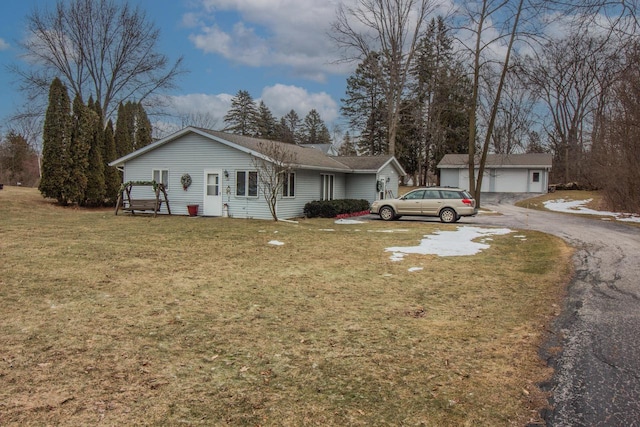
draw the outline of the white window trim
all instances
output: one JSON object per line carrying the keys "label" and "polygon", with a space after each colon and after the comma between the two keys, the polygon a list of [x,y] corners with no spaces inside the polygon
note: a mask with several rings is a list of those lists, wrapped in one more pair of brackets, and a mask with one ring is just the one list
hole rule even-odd
{"label": "white window trim", "polygon": [[[284,175],[284,180],[283,188],[282,197],[288,199],[295,198],[296,190],[296,176],[295,172],[286,172]],[[293,178],[293,185],[291,185],[291,178]],[[287,191],[285,195],[285,190]],[[293,188],[293,191],[290,189]]]}
{"label": "white window trim", "polygon": [[321,174],[321,201],[330,200],[335,200],[335,174]]}
{"label": "white window trim", "polygon": [[[236,180],[235,185],[235,198],[251,198],[255,199],[259,197],[259,191],[258,172],[255,170],[235,170],[235,177]],[[244,195],[238,195],[238,180],[237,178],[239,173],[245,173],[245,183],[244,187],[245,193]],[[256,178],[256,195],[249,195],[249,183],[250,181],[249,176],[251,173],[255,173]]]}
{"label": "white window trim", "polygon": [[[155,168],[153,169],[152,170],[152,175],[151,180],[153,181],[154,179],[157,183],[161,183],[164,184],[165,190],[169,190],[169,181],[170,173],[169,169],[161,168]],[[166,172],[166,182],[162,182],[162,177],[164,172]],[[156,180],[155,177],[157,171],[160,179],[161,180]]]}

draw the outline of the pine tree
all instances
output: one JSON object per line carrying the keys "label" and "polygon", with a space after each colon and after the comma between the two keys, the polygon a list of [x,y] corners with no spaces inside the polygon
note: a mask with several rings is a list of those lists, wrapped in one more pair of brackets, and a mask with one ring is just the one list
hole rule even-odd
{"label": "pine tree", "polygon": [[64,186],[67,197],[69,201],[79,204],[83,203],[87,187],[88,179],[87,175],[89,163],[89,154],[94,133],[95,113],[87,108],[83,103],[80,97],[76,96],[73,102],[72,123],[72,129],[71,138],[68,151],[69,159],[69,174]]}
{"label": "pine tree", "polygon": [[352,139],[351,138],[349,131],[347,131],[344,136],[343,141],[337,153],[341,156],[357,156],[357,151]]}
{"label": "pine tree", "polygon": [[100,107],[94,103],[91,97],[88,102],[86,113],[91,126],[90,147],[88,155],[88,167],[86,172],[87,180],[87,185],[83,204],[89,206],[100,206],[104,204],[105,196],[105,179],[104,172],[105,166],[103,158],[104,148],[104,132],[102,128],[102,120]]}
{"label": "pine tree", "polygon": [[302,124],[300,133],[301,135],[302,143],[307,144],[330,144],[331,140],[329,132],[324,122],[317,111],[318,110],[312,109],[305,118]]}
{"label": "pine tree", "polygon": [[[467,107],[470,101],[470,83],[460,62],[454,56],[452,39],[442,16],[432,20],[416,51],[416,57],[412,73],[415,83],[411,90],[417,116],[413,117],[418,121],[420,146],[417,152],[420,157],[419,165],[422,183],[425,184],[427,172],[436,173],[436,166],[446,153],[468,153],[468,116]],[[414,149],[409,146],[405,153]],[[406,141],[411,145],[415,141]]]}
{"label": "pine tree", "polygon": [[255,135],[257,131],[256,127],[257,117],[258,113],[254,101],[248,91],[240,90],[235,97],[232,98],[231,108],[224,117],[224,121],[227,125],[226,130],[232,133],[243,135],[251,136]]}
{"label": "pine tree", "polygon": [[387,114],[384,102],[381,101],[373,107],[367,120],[365,129],[361,134],[357,144],[358,151],[366,155],[380,155],[388,153],[388,143]]}
{"label": "pine tree", "polygon": [[104,130],[104,150],[105,168],[104,172],[105,178],[105,198],[112,204],[116,203],[120,186],[122,179],[119,171],[113,166],[108,166],[108,163],[116,159],[117,158],[115,141],[114,136],[113,122],[109,120],[105,129]]}
{"label": "pine tree", "polygon": [[59,79],[55,78],[51,84],[49,92],[49,102],[46,113],[43,132],[42,165],[42,172],[39,190],[44,197],[55,198],[61,204],[67,204],[67,195],[65,191],[65,184],[68,174],[68,155],[67,151],[71,136],[70,102],[66,88]]}
{"label": "pine tree", "polygon": [[257,117],[256,136],[262,138],[266,139],[273,140],[277,138],[277,123],[273,115],[270,110],[262,100],[258,106]]}
{"label": "pine tree", "polygon": [[300,130],[300,119],[297,113],[293,109],[283,117],[280,122],[280,140],[287,143],[298,144],[300,141],[299,128]]}
{"label": "pine tree", "polygon": [[371,52],[357,68],[355,74],[347,79],[346,99],[342,99],[343,105],[341,109],[343,115],[348,119],[350,127],[359,133],[358,146],[360,152],[367,155],[385,154],[388,149],[388,115],[385,108],[386,103],[383,88],[384,70],[379,53]]}

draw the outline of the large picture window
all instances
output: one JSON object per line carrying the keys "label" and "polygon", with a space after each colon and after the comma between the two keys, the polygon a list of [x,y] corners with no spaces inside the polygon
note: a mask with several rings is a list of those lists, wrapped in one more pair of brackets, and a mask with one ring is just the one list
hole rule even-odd
{"label": "large picture window", "polygon": [[322,182],[321,185],[321,200],[334,200],[334,175],[328,175],[322,174],[321,177]]}
{"label": "large picture window", "polygon": [[164,185],[165,189],[168,189],[168,179],[169,171],[165,169],[154,169],[152,175],[152,180],[156,181],[156,183],[160,183]]}
{"label": "large picture window", "polygon": [[283,197],[286,197],[291,198],[295,196],[295,174],[293,173],[286,173],[284,174],[283,191]]}
{"label": "large picture window", "polygon": [[241,197],[258,197],[258,175],[256,171],[236,171],[236,196]]}

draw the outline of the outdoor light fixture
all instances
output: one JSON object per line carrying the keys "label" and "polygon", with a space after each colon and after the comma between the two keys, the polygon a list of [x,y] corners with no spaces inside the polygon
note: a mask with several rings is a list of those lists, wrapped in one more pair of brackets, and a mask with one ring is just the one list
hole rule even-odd
{"label": "outdoor light fixture", "polygon": [[229,172],[226,170],[224,170],[224,174],[225,178],[229,179],[228,178],[229,176]]}

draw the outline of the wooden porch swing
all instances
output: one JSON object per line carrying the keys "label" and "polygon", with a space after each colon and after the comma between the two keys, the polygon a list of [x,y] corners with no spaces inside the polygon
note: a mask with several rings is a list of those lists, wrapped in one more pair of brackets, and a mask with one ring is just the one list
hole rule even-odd
{"label": "wooden porch swing", "polygon": [[[135,215],[135,211],[153,211],[155,218],[163,202],[166,203],[168,214],[171,215],[169,203],[166,190],[163,184],[152,181],[131,181],[126,183],[122,184],[116,205],[115,211],[115,215],[117,215],[119,210],[128,211]],[[131,196],[131,191],[134,186],[150,186],[154,189],[155,199],[133,199]],[[164,200],[160,200],[160,194],[162,193]]]}

